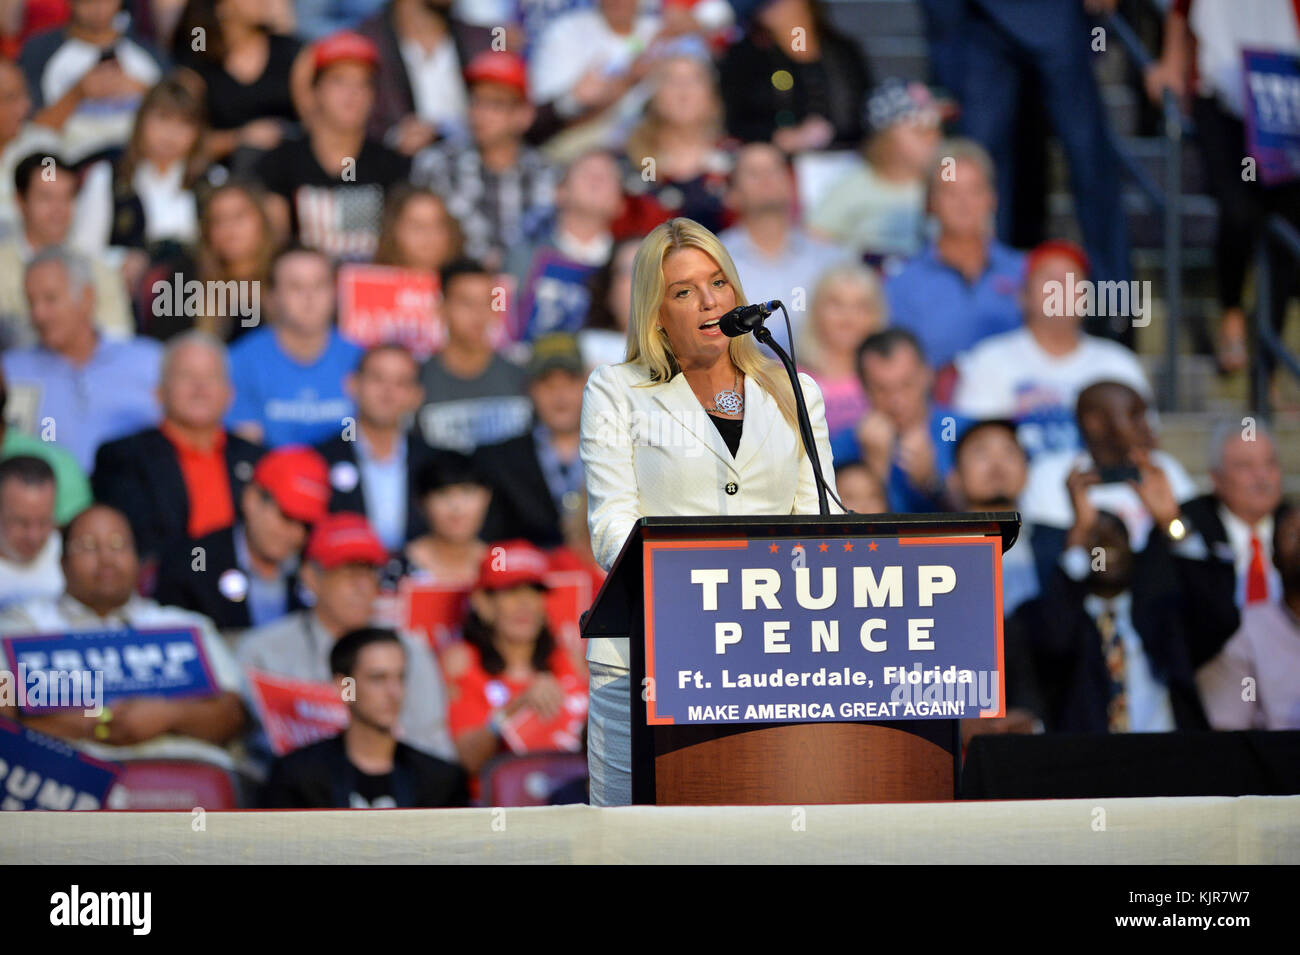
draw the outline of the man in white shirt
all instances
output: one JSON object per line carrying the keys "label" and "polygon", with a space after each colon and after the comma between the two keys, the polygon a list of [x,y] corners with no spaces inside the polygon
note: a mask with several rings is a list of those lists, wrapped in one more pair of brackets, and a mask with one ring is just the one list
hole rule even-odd
{"label": "man in white shirt", "polygon": [[1028,255],[1024,288],[1024,327],[989,337],[955,359],[959,380],[952,400],[956,411],[972,418],[1006,418],[1017,422],[1020,442],[1032,459],[1043,452],[1078,448],[1080,439],[1074,420],[1074,404],[1081,390],[1095,382],[1107,380],[1125,383],[1147,399],[1152,395],[1146,376],[1134,353],[1118,343],[1082,332],[1084,315],[1076,309],[1076,300],[1060,293],[1087,278],[1087,260],[1081,249],[1067,242],[1047,242]]}
{"label": "man in white shirt", "polygon": [[[37,731],[62,738],[95,757],[108,760],[139,759],[200,760],[231,769],[235,766],[225,747],[244,729],[241,673],[207,618],[178,608],[164,606],[134,594],[140,567],[129,525],[121,513],[103,505],[92,505],[72,520],[64,529],[62,563],[67,590],[59,597],[30,600],[0,613],[0,634],[10,636],[106,629],[177,627],[193,628],[198,634],[218,693],[200,698],[137,697],[118,700],[98,715],[88,715],[81,709],[64,710],[51,715],[23,717],[22,722]],[[0,715],[17,718],[16,708],[0,708]],[[12,668],[0,649],[0,669]]]}
{"label": "man in white shirt", "polygon": [[[1180,542],[1187,532],[1186,522],[1181,520],[1178,504],[1194,496],[1195,486],[1181,463],[1158,448],[1149,420],[1147,402],[1134,388],[1120,382],[1104,381],[1087,386],[1080,394],[1076,406],[1076,418],[1085,448],[1081,451],[1066,449],[1041,454],[1032,464],[1028,483],[1020,501],[1025,519],[1059,530],[1071,526],[1073,519],[1068,483],[1081,481],[1093,506],[1117,515],[1127,526],[1134,551],[1142,550],[1154,525]],[[1159,515],[1150,510],[1147,500],[1160,500]]]}
{"label": "man in white shirt", "polygon": [[35,457],[19,455],[0,461],[0,607],[39,597],[54,597],[63,591],[64,583],[60,564],[61,548],[54,517],[56,484],[54,470],[44,461]]}
{"label": "man in white shirt", "polygon": [[119,28],[122,4],[100,0],[71,0],[69,21],[62,28],[38,34],[24,43],[19,58],[37,109],[36,121],[61,132],[65,151],[75,163],[97,152],[126,145],[141,96],[163,76],[158,56]]}
{"label": "man in white shirt", "polygon": [[1282,586],[1277,601],[1253,603],[1242,610],[1241,629],[1227,641],[1219,655],[1197,672],[1197,681],[1212,728],[1224,730],[1251,729],[1300,730],[1300,509],[1292,508],[1279,514],[1273,548]]}

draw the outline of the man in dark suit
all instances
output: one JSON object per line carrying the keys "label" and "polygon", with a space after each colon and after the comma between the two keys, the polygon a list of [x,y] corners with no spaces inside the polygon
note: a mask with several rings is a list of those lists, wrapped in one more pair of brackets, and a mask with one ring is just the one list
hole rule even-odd
{"label": "man in dark suit", "polygon": [[[1186,578],[1175,568],[1174,539],[1154,530],[1142,552],[1134,554],[1124,522],[1109,512],[1097,510],[1088,497],[1088,482],[1075,474],[1068,487],[1076,516],[1056,571],[1045,581],[1042,596],[1025,604],[1010,621],[1008,628],[1026,634],[1033,648],[1047,704],[1046,724],[1050,730],[1082,732],[1146,732],[1207,728],[1196,687],[1189,647],[1224,638],[1228,635],[1212,632],[1216,622],[1196,612]],[[1148,472],[1140,489],[1149,506],[1160,511],[1173,500],[1167,482]]]}
{"label": "man in dark suit", "polygon": [[311,526],[325,516],[330,493],[325,461],[314,451],[306,447],[286,446],[267,453],[260,459],[240,496],[238,519],[233,525],[182,543],[164,555],[160,563],[156,600],[197,611],[210,618],[220,630],[240,630],[269,623],[305,605],[298,581],[299,558]]}
{"label": "man in dark suit", "polygon": [[562,523],[564,516],[581,505],[584,472],[578,449],[585,369],[576,338],[568,333],[552,333],[535,340],[529,367],[529,394],[534,407],[535,427],[519,437],[479,448],[474,456],[493,490],[493,500],[481,535],[485,541],[522,537],[542,548],[558,546],[563,542]]}
{"label": "man in dark suit", "polygon": [[401,344],[385,343],[367,349],[354,373],[347,378],[346,389],[357,405],[357,420],[339,436],[316,447],[328,464],[331,490],[330,512],[346,511],[365,515],[387,550],[397,553],[407,541],[428,531],[415,491],[414,477],[434,453],[408,424],[423,399],[418,362]]}
{"label": "man in dark suit", "polygon": [[[1274,435],[1256,418],[1221,422],[1211,435],[1209,468],[1214,492],[1183,503],[1182,510],[1198,540],[1189,541],[1206,561],[1226,562],[1233,569],[1211,595],[1207,609],[1227,624],[1229,633],[1233,632],[1241,609],[1252,604],[1277,602],[1282,595],[1281,579],[1274,564],[1273,543],[1276,521],[1283,507],[1283,475]],[[1221,646],[1205,646],[1194,652],[1193,663],[1199,665],[1214,656]]]}
{"label": "man in dark suit", "polygon": [[168,345],[162,361],[158,394],[164,417],[159,427],[149,428],[102,445],[97,452],[92,484],[96,499],[126,514],[143,561],[154,560],[188,539],[201,537],[234,523],[235,505],[265,449],[226,431],[222,422],[233,398],[226,353],[218,339],[197,330],[174,338]]}

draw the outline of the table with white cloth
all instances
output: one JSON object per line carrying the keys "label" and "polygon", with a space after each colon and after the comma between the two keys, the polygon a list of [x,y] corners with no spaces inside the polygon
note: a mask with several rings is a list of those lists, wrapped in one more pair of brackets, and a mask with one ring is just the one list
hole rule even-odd
{"label": "table with white cloth", "polygon": [[313,811],[309,812],[208,812],[204,832],[194,832],[191,813],[113,812],[0,813],[0,864],[19,863],[314,863],[900,863],[1044,863],[1211,864],[1300,862],[1300,796],[1246,796],[753,807],[618,807],[566,806],[510,809]]}

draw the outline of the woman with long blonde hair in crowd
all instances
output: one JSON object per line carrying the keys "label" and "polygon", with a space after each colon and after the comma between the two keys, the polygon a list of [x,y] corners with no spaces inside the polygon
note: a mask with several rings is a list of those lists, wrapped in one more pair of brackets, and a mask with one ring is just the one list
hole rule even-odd
{"label": "woman with long blonde hair in crowd", "polygon": [[837,461],[847,461],[857,456],[855,425],[871,409],[858,367],[858,348],[869,335],[884,328],[888,321],[889,310],[882,283],[873,269],[865,265],[851,262],[829,268],[819,277],[811,297],[808,319],[797,335],[796,349],[800,367],[815,379],[823,392],[831,444]]}

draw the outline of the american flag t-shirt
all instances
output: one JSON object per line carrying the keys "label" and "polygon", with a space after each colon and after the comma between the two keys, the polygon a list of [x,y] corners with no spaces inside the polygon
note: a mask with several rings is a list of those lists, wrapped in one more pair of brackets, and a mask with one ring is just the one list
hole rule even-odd
{"label": "american flag t-shirt", "polygon": [[376,250],[383,208],[384,192],[379,184],[344,183],[330,186],[302,185],[295,190],[294,200],[300,239],[305,244],[340,260],[371,260]]}

